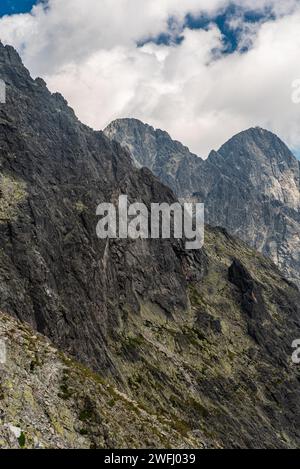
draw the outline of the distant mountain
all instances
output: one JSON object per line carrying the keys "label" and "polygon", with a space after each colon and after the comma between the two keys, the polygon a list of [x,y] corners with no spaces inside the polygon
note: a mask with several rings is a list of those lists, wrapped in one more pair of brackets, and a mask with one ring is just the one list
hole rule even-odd
{"label": "distant mountain", "polygon": [[278,265],[286,277],[300,286],[300,179],[299,162],[283,142],[274,134],[260,128],[252,128],[237,135],[220,148],[218,152],[213,151],[205,161],[190,153],[187,148],[172,140],[167,133],[153,128],[134,119],[122,119],[112,122],[105,130],[105,134],[120,143],[130,151],[136,164],[150,168],[163,183],[171,187],[179,198],[191,198],[205,203],[207,220],[210,224],[224,227],[232,234],[239,237],[270,258]]}
{"label": "distant mountain", "polygon": [[110,139],[118,141],[122,146],[127,148],[136,166],[140,168],[145,167],[149,168],[162,182],[168,186],[180,197],[185,197],[190,196],[201,183],[202,179],[202,167],[205,161],[190,153],[189,149],[178,142],[171,139],[167,132],[160,130],[155,130],[154,128],[135,119],[121,119],[113,122],[103,131]]}
{"label": "distant mountain", "polygon": [[[155,240],[99,240],[96,235],[96,208],[100,202],[116,202],[120,194],[127,194],[130,201],[175,203],[177,199],[148,169],[135,169],[127,151],[100,132],[95,132],[80,123],[61,95],[51,94],[42,79],[33,80],[14,49],[0,44],[0,76],[7,85],[7,103],[0,106],[0,312],[0,339],[7,347],[7,362],[0,364],[0,447],[31,447],[39,444],[54,447],[190,448],[194,447],[235,448],[298,448],[300,443],[300,410],[298,368],[291,363],[292,341],[300,337],[300,294],[297,288],[287,281],[272,262],[221,228],[207,228],[204,248],[196,251],[186,251],[184,241],[175,239]],[[50,344],[33,330],[52,340]],[[178,144],[178,151],[189,154]],[[284,197],[293,199],[288,191]]]}

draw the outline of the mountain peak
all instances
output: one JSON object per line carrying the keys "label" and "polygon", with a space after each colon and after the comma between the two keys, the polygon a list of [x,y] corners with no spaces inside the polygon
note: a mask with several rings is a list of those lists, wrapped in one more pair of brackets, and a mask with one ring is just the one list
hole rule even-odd
{"label": "mountain peak", "polygon": [[195,168],[202,164],[203,160],[190,152],[188,148],[181,143],[172,139],[168,132],[153,127],[137,119],[129,118],[117,119],[107,126],[104,132],[107,137],[118,142],[129,151],[134,163],[138,168],[143,167],[147,167],[179,196],[183,196],[180,189],[183,183],[182,179],[184,179],[185,193],[187,185],[189,186],[195,172]]}
{"label": "mountain peak", "polygon": [[7,63],[15,65],[20,65],[24,66],[21,58],[15,48],[9,45],[4,45],[0,40],[0,63]]}
{"label": "mountain peak", "polygon": [[229,142],[231,142],[237,140],[255,140],[259,139],[270,140],[274,141],[274,139],[281,142],[282,144],[286,146],[276,134],[264,128],[257,126],[255,127],[251,127],[247,129],[241,131],[234,135],[224,144],[223,144],[221,148]]}
{"label": "mountain peak", "polygon": [[8,45],[4,45],[0,41],[0,79],[4,80],[8,85],[23,86],[27,86],[28,83],[33,83],[34,81],[31,77],[29,72],[24,65],[20,56],[16,50],[12,46]]}
{"label": "mountain peak", "polygon": [[153,126],[135,118],[118,118],[111,122],[104,130],[104,131],[110,138],[114,138],[121,133],[127,132],[125,133],[132,132],[130,133],[154,134],[152,135],[158,134],[162,135],[166,138],[172,140],[170,135],[166,131],[159,129],[153,127]]}
{"label": "mountain peak", "polygon": [[230,233],[238,236],[275,261],[289,279],[300,285],[299,266],[299,216],[300,198],[299,187],[300,181],[299,162],[282,140],[272,132],[260,127],[252,127],[236,134],[217,151],[212,151],[207,160],[202,160],[189,152],[182,144],[175,142],[164,132],[155,130],[150,126],[134,119],[120,119],[109,125],[110,135],[106,132],[108,137],[112,137],[128,148],[133,160],[143,166],[147,166],[162,182],[172,188],[180,199],[196,199],[206,204],[206,220],[213,225],[226,227]]}
{"label": "mountain peak", "polygon": [[280,164],[283,162],[287,163],[289,167],[295,167],[298,163],[296,158],[287,146],[277,135],[270,131],[259,127],[252,127],[237,134],[230,139],[219,149],[218,153],[227,158],[234,158],[234,160],[241,158],[245,160],[265,160]]}
{"label": "mountain peak", "polygon": [[154,130],[154,128],[150,125],[146,123],[145,123],[139,119],[135,118],[130,118],[127,117],[123,118],[118,118],[112,121],[107,127],[107,128],[112,127],[120,126],[124,125],[128,125],[145,126]]}

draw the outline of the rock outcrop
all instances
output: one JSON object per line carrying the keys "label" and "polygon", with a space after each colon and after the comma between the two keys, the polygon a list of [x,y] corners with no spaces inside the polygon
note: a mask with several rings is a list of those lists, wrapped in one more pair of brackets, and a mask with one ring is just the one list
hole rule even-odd
{"label": "rock outcrop", "polygon": [[150,414],[134,400],[108,383],[104,378],[78,363],[55,348],[51,342],[25,325],[9,316],[0,313],[0,340],[6,344],[6,363],[0,364],[0,449],[63,449],[160,448],[165,446],[167,437],[172,447],[179,448],[183,445],[188,448],[203,447],[203,443],[197,437],[185,437],[175,428],[176,424],[165,418]]}
{"label": "rock outcrop", "polygon": [[205,161],[190,153],[187,148],[172,140],[168,134],[133,119],[123,119],[112,122],[105,130],[106,135],[130,149],[135,161],[140,165],[150,168],[160,179],[163,183],[170,186],[180,198],[191,198],[205,203],[207,223],[217,226],[223,226],[232,234],[240,238],[273,260],[279,267],[286,277],[300,286],[300,179],[299,162],[281,140],[275,135],[263,129],[255,128],[242,132],[223,145],[218,152],[213,151]]}

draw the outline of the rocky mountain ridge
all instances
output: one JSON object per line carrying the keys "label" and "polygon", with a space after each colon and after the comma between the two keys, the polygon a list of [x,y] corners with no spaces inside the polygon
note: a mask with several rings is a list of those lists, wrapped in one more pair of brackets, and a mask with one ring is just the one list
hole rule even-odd
{"label": "rocky mountain ridge", "polygon": [[205,202],[207,222],[215,226],[223,226],[232,234],[240,238],[273,260],[290,280],[300,286],[300,177],[299,162],[282,141],[275,135],[261,128],[255,128],[242,132],[231,139],[217,151],[212,151],[207,160],[203,160],[190,153],[188,149],[172,139],[168,134],[134,119],[122,119],[112,122],[104,131],[109,138],[114,139],[130,150],[136,164],[149,167],[162,182],[172,188],[178,197]]}
{"label": "rocky mountain ridge", "polygon": [[[291,362],[291,343],[300,336],[299,291],[283,277],[273,263],[222,229],[207,227],[203,250],[185,251],[183,240],[99,240],[96,235],[96,207],[101,202],[115,202],[120,194],[127,194],[130,201],[175,203],[177,198],[147,169],[134,169],[129,153],[102,133],[94,131],[80,123],[61,95],[50,93],[41,79],[33,80],[13,48],[0,45],[0,75],[7,85],[7,103],[0,107],[0,310],[1,335],[11,342],[11,352],[17,363],[8,362],[2,378],[2,406],[7,415],[0,430],[0,440],[3,447],[39,442],[44,446],[90,446],[105,447],[118,446],[193,447],[294,448],[299,446],[300,411],[298,369]],[[120,411],[126,425],[132,417],[132,428],[127,436],[114,417],[121,405],[114,396],[107,402],[109,389],[115,389],[145,412],[142,416],[133,404],[126,413],[123,404]],[[92,372],[94,378],[85,386],[85,372],[63,372],[64,357],[55,362],[57,348]],[[42,407],[41,402],[47,394],[40,382],[53,370],[53,397]],[[39,336],[36,349],[33,330],[50,339],[54,350],[47,354],[44,339]],[[65,427],[52,408],[57,404],[66,418]],[[96,387],[97,375],[111,388]],[[158,420],[149,430],[144,427],[152,416]],[[78,409],[83,419],[85,426],[78,425]],[[11,441],[11,426],[19,436]],[[31,403],[27,414],[23,402]],[[90,399],[85,407],[85,389]],[[42,433],[43,426],[54,434]],[[73,394],[78,380],[78,394]],[[24,383],[15,389],[13,383]]]}

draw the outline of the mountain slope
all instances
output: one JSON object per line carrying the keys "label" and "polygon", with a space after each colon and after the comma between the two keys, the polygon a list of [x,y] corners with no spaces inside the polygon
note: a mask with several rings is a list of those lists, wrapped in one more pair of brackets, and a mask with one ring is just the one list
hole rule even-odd
{"label": "mountain slope", "polygon": [[204,275],[200,281],[191,279],[189,290],[191,306],[184,316],[173,321],[152,310],[146,304],[141,311],[141,316],[130,316],[125,329],[113,345],[120,364],[124,359],[124,351],[128,361],[124,369],[131,391],[148,408],[159,408],[162,415],[176,415],[184,434],[195,433],[210,446],[217,447],[241,447],[246,448],[277,447],[292,447],[298,444],[298,393],[297,367],[291,363],[291,342],[299,333],[299,291],[284,280],[271,263],[222,231],[207,228],[204,252],[206,263]]}
{"label": "mountain slope", "polygon": [[[130,442],[112,418],[111,427],[116,432],[115,441],[96,439],[96,445],[140,445],[236,447],[298,447],[300,420],[299,384],[296,367],[291,363],[292,341],[300,336],[299,312],[300,292],[284,278],[272,263],[221,229],[207,228],[204,249],[197,251],[185,251],[183,240],[119,240],[101,241],[96,236],[96,208],[100,201],[116,201],[119,194],[128,194],[130,201],[175,203],[174,194],[156,179],[148,169],[134,169],[129,155],[120,145],[81,124],[60,95],[50,93],[41,79],[32,80],[13,48],[0,46],[0,74],[7,82],[7,103],[0,108],[0,309],[51,339],[53,344],[102,376],[106,383],[124,394],[149,415],[160,420],[150,433],[145,429]],[[17,411],[8,423],[18,426],[28,421],[25,408],[19,406],[19,394],[10,394],[10,387],[4,386],[4,404]],[[76,440],[78,432],[71,429],[63,440],[50,440],[51,445],[88,445],[95,440]],[[72,377],[70,386],[63,380],[63,393],[67,398],[79,380],[79,392],[83,388],[80,373]],[[9,382],[17,382],[22,362],[16,369],[8,362]],[[76,403],[71,400],[67,410],[72,426],[77,422]],[[107,394],[91,385],[91,394],[96,394],[107,410]],[[163,440],[155,433],[161,429],[162,418],[172,433]],[[34,393],[35,378],[24,376],[29,379],[27,393]],[[33,405],[37,421],[37,425],[44,410]],[[145,420],[135,420],[131,430],[143,425]],[[96,420],[95,431],[102,432],[103,426]],[[111,405],[112,412],[118,411],[114,400]],[[105,410],[103,416],[109,425],[109,415]],[[22,334],[16,322],[16,335]],[[55,380],[53,392],[58,388]],[[21,352],[17,347],[15,357]]]}
{"label": "mountain slope", "polygon": [[138,243],[124,241],[108,242],[99,240],[96,235],[97,222],[96,209],[99,203],[117,200],[119,194],[127,194],[130,201],[142,200],[146,203],[173,200],[173,195],[155,179],[149,171],[134,170],[129,156],[118,144],[112,143],[100,132],[95,132],[80,123],[60,95],[52,95],[41,80],[32,80],[13,48],[0,46],[0,74],[7,83],[7,103],[0,108],[0,304],[1,310],[10,312],[20,319],[28,322],[42,333],[52,338],[57,345],[71,352],[97,369],[109,369],[112,374],[116,373],[106,342],[106,335],[120,326],[127,311],[139,311],[138,294],[163,306],[168,314],[178,309],[185,309],[187,305],[184,276],[176,251],[178,243],[144,242],[141,249]]}
{"label": "mountain slope", "polygon": [[110,385],[100,376],[74,361],[56,349],[51,342],[25,325],[0,312],[0,338],[5,342],[7,350],[7,363],[0,366],[0,449],[23,448],[87,449],[92,448],[151,448],[164,446],[167,438],[172,447],[178,448],[182,445],[192,448],[202,446],[201,441],[194,437],[188,438],[179,433],[168,420],[149,414],[136,402]]}
{"label": "mountain slope", "polygon": [[173,189],[178,197],[195,199],[205,203],[207,223],[223,226],[232,234],[236,235],[273,260],[280,268],[287,278],[300,285],[300,194],[299,188],[300,180],[299,163],[282,141],[272,133],[259,128],[250,129],[237,135],[220,148],[219,152],[212,152],[207,160],[198,159],[185,148],[173,141],[166,133],[131,119],[121,119],[110,124],[105,131],[106,135],[130,149],[135,161],[150,168],[162,181]]}

